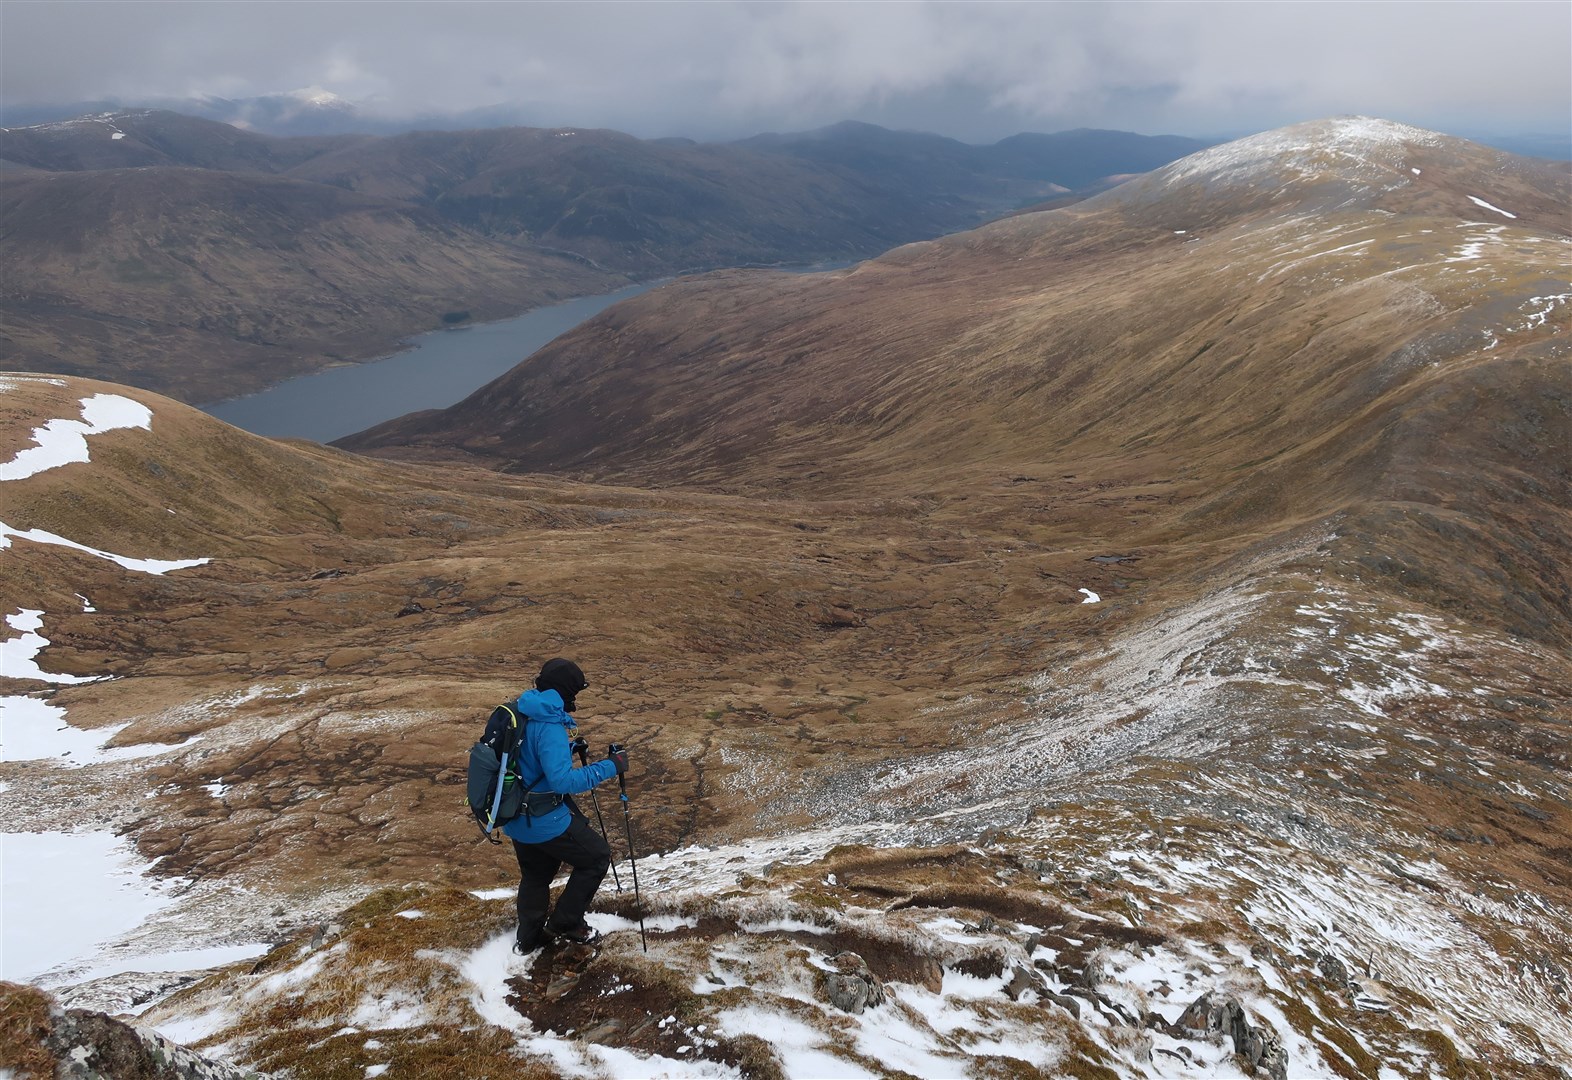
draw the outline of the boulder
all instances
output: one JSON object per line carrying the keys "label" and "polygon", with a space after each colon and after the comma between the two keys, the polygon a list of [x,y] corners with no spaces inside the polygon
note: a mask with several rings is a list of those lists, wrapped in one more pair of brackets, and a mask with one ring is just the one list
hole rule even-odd
{"label": "boulder", "polygon": [[1047,988],[1043,979],[1030,967],[1016,967],[1010,979],[1004,987],[1004,992],[1011,1000],[1019,1001],[1024,994],[1029,991],[1034,991],[1040,994]]}
{"label": "boulder", "polygon": [[831,1004],[847,1013],[860,1014],[867,1008],[881,1005],[885,999],[885,992],[881,983],[872,973],[863,958],[853,952],[843,952],[831,958],[830,962],[835,970],[828,973],[824,981],[824,989]]}
{"label": "boulder", "polygon": [[1312,952],[1309,958],[1315,961],[1322,976],[1338,990],[1346,990],[1352,986],[1352,979],[1346,964],[1335,955],[1329,952]]}
{"label": "boulder", "polygon": [[172,1042],[154,1031],[138,1028],[93,1010],[50,1008],[50,1029],[42,1044],[46,1053],[55,1061],[55,1080],[99,1080],[112,1077],[118,1080],[266,1080],[263,1073],[204,1056]]}
{"label": "boulder", "polygon": [[1232,996],[1218,1000],[1209,992],[1203,994],[1184,1011],[1175,1027],[1183,1030],[1220,1032],[1232,1042],[1235,1052],[1245,1058],[1253,1073],[1267,1076],[1274,1080],[1286,1080],[1288,1060],[1287,1052],[1275,1036],[1252,1025],[1241,1003]]}
{"label": "boulder", "polygon": [[1050,1001],[1071,1013],[1076,1019],[1080,1019],[1081,1011],[1079,1001],[1074,997],[1049,991],[1043,994],[1045,1000]]}

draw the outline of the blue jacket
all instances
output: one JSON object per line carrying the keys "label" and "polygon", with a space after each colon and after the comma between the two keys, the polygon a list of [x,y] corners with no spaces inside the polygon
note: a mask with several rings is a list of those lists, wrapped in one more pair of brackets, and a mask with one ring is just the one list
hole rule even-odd
{"label": "blue jacket", "polygon": [[[615,765],[608,759],[577,768],[573,764],[568,731],[575,721],[563,708],[562,698],[556,690],[527,690],[517,698],[516,708],[524,725],[519,744],[520,774],[527,790],[538,792],[554,792],[564,795],[586,791],[616,775]],[[543,843],[564,834],[572,820],[569,806],[565,803],[544,814],[520,815],[502,828],[510,838],[522,843]]]}

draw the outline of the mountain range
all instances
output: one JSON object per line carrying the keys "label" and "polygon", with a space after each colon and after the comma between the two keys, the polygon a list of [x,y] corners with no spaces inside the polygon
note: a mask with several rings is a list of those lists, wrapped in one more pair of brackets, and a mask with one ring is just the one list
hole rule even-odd
{"label": "mountain range", "polygon": [[[186,891],[101,959],[72,959],[32,979],[75,1007],[126,1013],[214,1057],[281,1075],[690,1075],[1558,1077],[1572,1050],[1568,726],[1572,719],[1572,285],[1566,279],[1572,187],[1564,170],[1398,123],[1340,117],[1206,149],[1068,207],[1009,217],[822,274],[729,270],[675,280],[610,309],[450,409],[401,418],[328,447],[257,439],[156,393],[71,376],[8,376],[0,399],[7,617],[37,674],[5,681],[16,716],[48,705],[83,748],[4,764],[0,802],[18,830],[93,819]],[[512,856],[478,843],[460,804],[463,756],[487,712],[549,655],[574,655],[590,676],[580,721],[593,741],[631,746],[629,819],[643,892],[632,899],[627,858],[591,918],[609,936],[600,955],[512,957]],[[6,1000],[69,1042],[39,990],[15,987]],[[249,951],[240,962],[175,969],[196,944]],[[46,462],[33,450],[71,431],[87,449]],[[622,855],[614,794],[600,801]]]}
{"label": "mountain range", "polygon": [[[532,125],[538,120],[526,110],[505,103],[452,112],[407,116],[389,115],[365,103],[351,100],[316,86],[243,98],[228,98],[212,95],[189,98],[106,99],[64,103],[32,103],[0,102],[0,125],[14,127],[48,124],[92,114],[158,109],[220,122],[263,134],[286,136],[341,134],[400,134],[412,131],[464,130]],[[1572,160],[1572,135],[1564,131],[1525,132],[1473,130],[1457,130],[1458,134],[1485,145],[1514,154],[1565,161]],[[1207,144],[1229,141],[1240,136],[1238,131],[1201,138]]]}
{"label": "mountain range", "polygon": [[301,372],[390,351],[411,333],[436,328],[450,312],[494,319],[569,296],[611,291],[628,281],[726,265],[809,263],[856,258],[960,228],[1097,181],[1103,174],[1142,171],[1203,145],[1192,140],[1089,131],[1017,138],[989,147],[859,125],[724,144],[638,139],[612,131],[526,128],[282,138],[166,111],[138,110],[0,131],[0,236],[5,237],[0,360],[8,367],[106,377],[198,402],[238,396]]}

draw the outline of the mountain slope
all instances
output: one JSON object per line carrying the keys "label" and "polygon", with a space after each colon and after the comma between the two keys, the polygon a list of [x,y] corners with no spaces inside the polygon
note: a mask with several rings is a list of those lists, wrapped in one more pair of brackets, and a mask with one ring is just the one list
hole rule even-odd
{"label": "mountain slope", "polygon": [[328,363],[374,355],[405,335],[439,326],[443,313],[462,309],[481,319],[602,289],[616,281],[573,260],[489,240],[456,227],[427,210],[285,178],[201,169],[153,168],[10,176],[0,180],[0,234],[5,236],[7,270],[0,291],[6,318],[0,342],[7,367],[106,376],[154,388],[189,401],[211,401],[238,395]]}
{"label": "mountain slope", "polygon": [[[864,256],[978,222],[1062,191],[1037,165],[1016,165],[946,139],[943,160],[929,152],[936,138],[860,126],[830,140],[853,153],[843,161],[813,159],[800,139],[774,153],[746,145],[639,139],[609,131],[513,128],[399,135],[278,138],[161,110],[129,110],[0,132],[3,178],[6,337],[0,343],[5,366],[110,377],[198,401],[235,396],[326,364],[384,353],[449,310],[496,318],[563,297],[610,290],[628,274],[646,278],[723,265],[807,263]],[[1133,168],[1163,143],[1131,136],[1114,156]],[[276,251],[299,235],[314,237],[324,249],[282,262]],[[402,218],[399,228],[368,227],[365,215],[375,206],[384,224]],[[207,170],[216,175],[135,174],[129,170]],[[171,215],[174,195],[193,221]],[[332,216],[334,237],[323,236],[323,214]]]}
{"label": "mountain slope", "polygon": [[229,124],[163,110],[131,110],[99,113],[70,120],[27,127],[0,128],[0,159],[51,172],[133,168],[153,166],[180,166],[234,171],[283,172],[315,156],[361,141],[365,136],[342,136],[311,138],[278,138],[249,132]]}
{"label": "mountain slope", "polygon": [[[448,410],[402,418],[340,443],[398,454],[464,452],[512,469],[561,471],[587,478],[740,491],[927,491],[966,477],[1024,474],[1034,482],[1116,461],[1139,462],[1208,494],[1182,526],[1188,534],[1227,535],[1397,501],[1463,503],[1483,522],[1524,470],[1558,494],[1568,482],[1550,449],[1567,433],[1559,407],[1525,429],[1510,404],[1486,411],[1478,400],[1565,399],[1567,180],[1559,171],[1398,125],[1348,121],[1310,125],[1208,151],[1067,210],[1023,216],[933,243],[904,248],[850,270],[798,278],[729,274],[665,286],[610,311]],[[1566,641],[1567,580],[1551,559],[1526,570],[1555,610],[1531,616],[1506,578],[1500,603],[1537,636]],[[1440,442],[1437,433],[1462,427],[1470,438]]]}
{"label": "mountain slope", "polygon": [[[522,423],[464,443],[465,462],[410,464],[252,438],[154,395],[76,380],[7,379],[0,397],[7,661],[30,649],[6,688],[52,753],[13,761],[10,713],[0,806],[17,830],[87,819],[125,834],[182,893],[153,919],[37,976],[73,1002],[117,1009],[148,995],[147,1019],[231,1060],[299,1075],[537,1071],[542,1075],[1014,1075],[1544,1078],[1572,1055],[1568,1010],[1571,657],[1565,608],[1572,546],[1567,301],[1535,284],[1561,269],[1557,179],[1432,134],[1351,119],[1276,133],[1054,214],[1032,215],[810,280],[733,273],[667,287],[664,304],[626,304],[491,388]],[[600,959],[510,955],[512,855],[479,843],[456,801],[462,760],[485,712],[547,655],[575,655],[591,675],[581,720],[592,742],[626,741],[643,910],[611,885],[591,917],[609,936]],[[206,981],[168,969],[200,945],[244,956]],[[640,488],[473,468],[472,461],[638,479]],[[666,366],[691,400],[664,395],[649,364]],[[73,461],[41,451],[76,434],[88,445]],[[454,454],[435,426],[415,455]]]}
{"label": "mountain slope", "polygon": [[[492,235],[514,237],[573,252],[613,269],[647,275],[699,267],[755,262],[801,262],[875,252],[910,238],[976,223],[1000,204],[973,198],[948,208],[904,198],[859,176],[727,146],[686,146],[644,141],[612,131],[501,129],[466,133],[417,133],[357,146],[317,158],[293,171],[292,176],[428,204],[452,220]],[[1045,191],[1042,185],[1023,185],[1023,199]]]}
{"label": "mountain slope", "polygon": [[810,132],[762,135],[743,140],[738,145],[848,168],[896,187],[904,187],[919,177],[939,177],[948,191],[977,191],[988,178],[1045,181],[1067,191],[1093,187],[1112,176],[1149,171],[1210,145],[1201,140],[1175,136],[1147,136],[1124,132],[1082,129],[1055,133],[1021,133],[988,145],[972,145],[935,135],[891,131],[868,124],[848,122]]}
{"label": "mountain slope", "polygon": [[[122,938],[111,965],[92,955],[44,977],[74,1004],[123,1009],[132,998],[165,998],[147,1019],[224,1058],[307,1074],[392,1063],[412,1076],[522,1056],[557,1075],[666,1068],[687,1057],[720,1075],[889,1068],[891,1052],[923,1073],[979,1068],[1234,1075],[1232,1030],[1260,1035],[1282,1076],[1552,1076],[1572,1036],[1555,1004],[1572,882],[1559,855],[1572,809],[1564,738],[1572,681],[1568,654],[1433,609],[1396,578],[1367,578],[1342,539],[1321,522],[1270,540],[1151,542],[1152,515],[1171,522],[1198,499],[1161,481],[1117,482],[1117,469],[1062,481],[1045,515],[1044,494],[1007,476],[935,499],[753,500],[595,488],[453,467],[409,467],[258,439],[155,396],[91,382],[9,378],[3,389],[6,595],[41,622],[40,680],[10,680],[9,693],[40,692],[86,743],[66,759],[15,759],[19,699],[9,697],[2,802],[14,830],[86,818],[129,835],[182,899]],[[643,955],[629,898],[607,892],[591,918],[611,935],[605,962],[575,979],[572,959],[509,958],[511,862],[470,844],[455,799],[463,751],[489,703],[517,688],[529,657],[568,651],[584,660],[598,689],[581,722],[635,747],[631,787],[651,952]],[[149,409],[148,428],[88,433],[87,458],[19,475],[23,452],[65,436],[60,419],[126,396]],[[825,974],[865,967],[884,1001],[849,1017]],[[206,982],[168,968],[198,944],[253,956]],[[151,574],[49,537],[136,558],[214,557],[204,565]],[[1241,1001],[1246,1028],[1187,1008],[1206,994]],[[1461,544],[1452,565],[1486,565]],[[117,679],[72,685],[60,672]]]}

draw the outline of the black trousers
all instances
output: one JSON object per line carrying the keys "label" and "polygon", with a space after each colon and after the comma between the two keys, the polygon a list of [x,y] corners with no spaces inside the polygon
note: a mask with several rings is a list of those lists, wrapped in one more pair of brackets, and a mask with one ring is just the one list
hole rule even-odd
{"label": "black trousers", "polygon": [[[528,950],[538,944],[542,929],[554,932],[575,930],[585,924],[585,914],[610,865],[611,851],[606,841],[575,808],[568,829],[554,840],[533,844],[513,843],[521,874],[517,897],[518,939],[521,948]],[[569,879],[552,910],[550,903],[550,885],[564,862],[573,868]]]}

